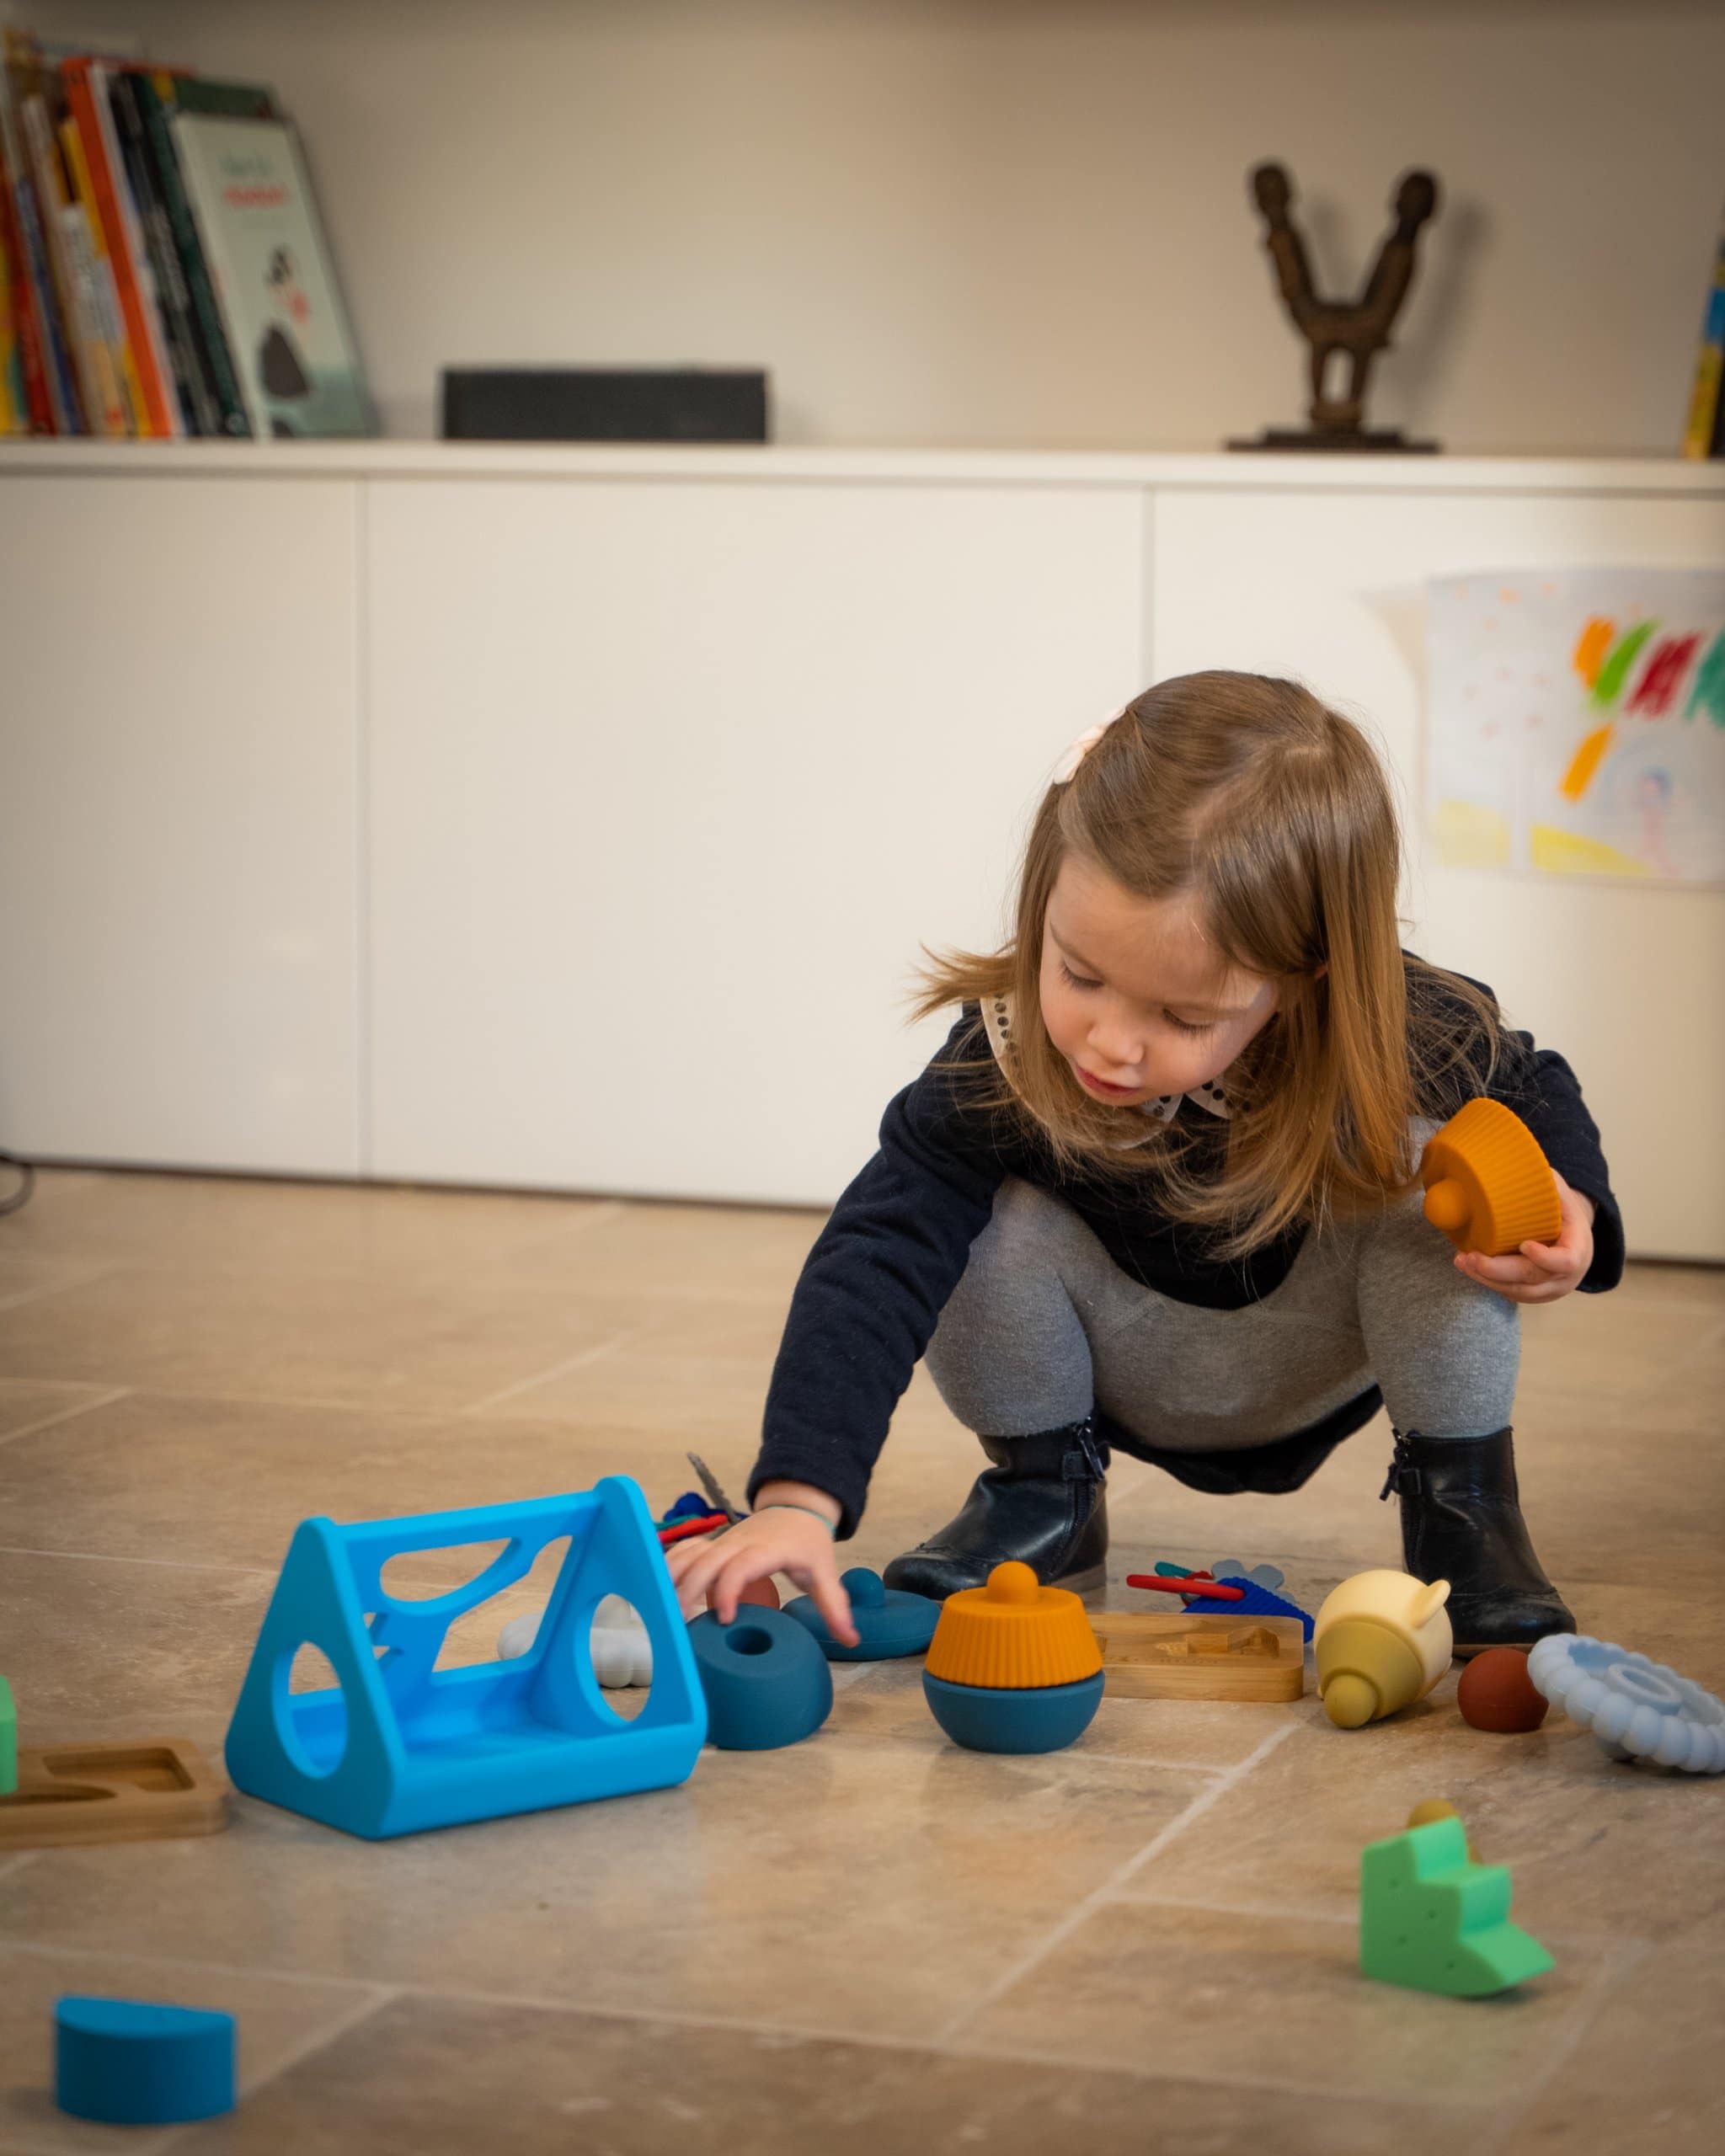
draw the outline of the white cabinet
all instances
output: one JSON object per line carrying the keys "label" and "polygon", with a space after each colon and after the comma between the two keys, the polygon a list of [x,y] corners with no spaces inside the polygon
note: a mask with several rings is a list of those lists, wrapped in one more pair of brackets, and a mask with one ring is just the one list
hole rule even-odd
{"label": "white cabinet", "polygon": [[1579,493],[1353,492],[1329,488],[1157,492],[1153,510],[1153,672],[1161,676],[1215,665],[1295,675],[1377,730],[1398,779],[1410,854],[1410,937],[1428,957],[1491,982],[1511,1017],[1570,1057],[1604,1135],[1632,1247],[1642,1255],[1725,1256],[1725,1127],[1706,1109],[1694,1111],[1725,1059],[1725,893],[1464,872],[1428,861],[1422,840],[1425,579],[1479,568],[1621,563],[1717,566],[1725,558],[1725,499]]}
{"label": "white cabinet", "polygon": [[937,1024],[905,1032],[902,1005],[920,942],[996,941],[1017,828],[1060,749],[1140,685],[1143,497],[1134,491],[1044,487],[377,479],[367,526],[373,1170],[391,1176],[718,1198],[829,1202],[870,1153],[883,1106],[943,1037]]}
{"label": "white cabinet", "polygon": [[246,445],[0,444],[0,1144],[42,1156],[782,1202],[829,1202],[868,1153],[884,1104],[932,1052],[942,1027],[901,1023],[920,945],[998,941],[1025,819],[1060,748],[1153,677],[1209,665],[1299,673],[1380,732],[1404,798],[1411,940],[1496,986],[1512,1015],[1572,1056],[1603,1130],[1637,1251],[1725,1257],[1725,1129],[1692,1103],[1725,1059],[1725,894],[1470,874],[1429,864],[1419,840],[1425,579],[1483,566],[1725,561],[1725,467],[1646,462],[1089,456],[344,442]]}
{"label": "white cabinet", "polygon": [[0,488],[0,1142],[24,1154],[151,1164],[350,1174],[359,1171],[357,1025],[355,482],[347,479],[166,476],[5,475]]}

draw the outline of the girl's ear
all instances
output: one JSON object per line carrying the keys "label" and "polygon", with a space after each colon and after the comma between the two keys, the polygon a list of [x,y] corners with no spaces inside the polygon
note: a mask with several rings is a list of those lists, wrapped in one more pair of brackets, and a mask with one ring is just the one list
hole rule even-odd
{"label": "girl's ear", "polygon": [[1314,979],[1322,979],[1327,976],[1329,970],[1329,963],[1327,961],[1321,963],[1316,969],[1313,976]]}

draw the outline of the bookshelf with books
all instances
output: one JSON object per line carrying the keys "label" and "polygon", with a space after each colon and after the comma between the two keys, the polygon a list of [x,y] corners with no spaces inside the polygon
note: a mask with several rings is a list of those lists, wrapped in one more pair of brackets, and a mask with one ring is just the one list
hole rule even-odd
{"label": "bookshelf with books", "polygon": [[0,70],[0,435],[118,440],[233,440],[370,435],[376,427],[358,352],[296,131],[270,88],[68,48],[7,29]]}
{"label": "bookshelf with books", "polygon": [[[789,409],[809,440],[866,404],[836,367],[825,388],[814,379],[822,339],[768,280],[778,214],[794,233],[814,211],[783,210],[763,177],[804,143],[777,144],[769,91],[727,124],[767,129],[755,179],[699,216],[700,151],[650,99],[654,40],[679,52],[676,36],[636,24],[590,51],[580,9],[547,10],[505,0],[470,97],[456,94],[463,10],[403,28],[382,0],[310,11],[145,8],[158,41],[116,57],[13,32],[0,97],[0,433],[155,439],[377,430],[351,329],[330,277],[327,305],[312,289],[334,253],[368,269],[360,307],[392,433],[433,435],[438,367],[448,358],[595,360],[606,344],[674,333],[697,350],[704,317],[676,288],[681,276],[717,321],[737,320],[735,260],[763,266],[746,315],[799,378]],[[1518,397],[1546,413],[1562,400],[1528,390],[1527,345],[1566,352],[1562,378],[1597,385],[1580,425],[1538,433],[1540,442],[1717,457],[1725,453],[1725,293],[1708,275],[1712,180],[1621,147],[1626,173],[1610,232],[1568,234],[1549,190],[1516,165],[1496,173],[1482,144],[1463,169],[1455,179],[1529,249],[1560,239],[1555,276],[1520,293],[1467,264],[1466,323],[1446,290],[1447,326],[1419,325],[1434,358],[1390,361],[1466,411],[1446,438],[1513,444],[1504,410]],[[183,166],[190,116],[247,118],[271,151],[274,185],[306,212],[307,248],[282,238],[239,267]],[[628,160],[606,173],[608,128],[540,123],[523,137],[528,168],[505,147],[516,108],[499,55],[517,52],[539,88],[563,77],[599,112],[609,83],[641,99],[626,129],[636,159],[663,137],[664,181],[630,210]],[[1248,231],[1223,226],[1237,190],[1210,179],[1172,214],[1193,260],[1225,245],[1230,308],[1247,286]],[[1067,357],[1024,370],[1017,402],[991,406],[1001,427],[1046,423],[1050,440],[1083,439],[1059,402],[1082,403],[1087,378]],[[870,295],[864,269],[845,291],[861,314],[884,296],[905,334],[872,358],[921,383],[916,255],[905,253],[906,285]],[[1268,316],[1227,314],[1210,278],[1197,294],[1167,293],[1187,345],[1207,329],[1220,347],[1274,335]],[[326,318],[334,359],[307,396],[270,393],[258,349],[259,308],[275,310],[270,372],[291,391],[304,367],[293,311],[307,307]],[[950,341],[949,384],[987,355],[962,352],[964,309],[943,306],[943,281],[927,298],[930,353]],[[287,85],[331,187],[327,227],[318,221],[278,83]],[[1647,334],[1613,339],[1608,312],[1566,282],[1584,276],[1588,293],[1610,288]],[[1669,295],[1717,290],[1698,359],[1689,302],[1674,324]],[[868,439],[938,440],[906,395],[898,435],[873,424]],[[1659,269],[1633,303],[1607,248]],[[1040,221],[1084,212],[1076,179],[1049,196]],[[749,245],[740,256],[704,248],[707,225],[731,237],[741,216]],[[77,20],[81,0],[17,0],[18,9]],[[1632,344],[1655,355],[1633,371],[1599,363]],[[41,98],[47,141],[16,111],[31,94]],[[510,177],[531,168],[538,202],[524,207]],[[891,280],[901,250],[883,244],[873,274]],[[389,73],[390,40],[411,47],[412,67]],[[1146,382],[1146,415],[1180,413]],[[1011,251],[980,255],[1011,287]],[[1514,339],[1487,334],[1487,314],[1516,321]],[[1442,275],[1427,271],[1419,305],[1434,309]],[[1638,226],[1664,232],[1659,250],[1630,242]],[[1116,258],[1122,279],[1139,276],[1137,253]],[[883,218],[910,180],[883,189]]]}

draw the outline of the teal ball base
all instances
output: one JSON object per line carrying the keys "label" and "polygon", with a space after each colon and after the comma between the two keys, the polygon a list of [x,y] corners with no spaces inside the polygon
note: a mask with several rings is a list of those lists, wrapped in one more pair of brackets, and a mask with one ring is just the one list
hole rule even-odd
{"label": "teal ball base", "polygon": [[1054,1751],[1073,1742],[1088,1726],[1103,1695],[1103,1673],[1064,1685],[1020,1689],[994,1689],[956,1684],[925,1673],[922,1678],[925,1694],[936,1721],[954,1742],[971,1749],[1004,1753],[1031,1753]]}

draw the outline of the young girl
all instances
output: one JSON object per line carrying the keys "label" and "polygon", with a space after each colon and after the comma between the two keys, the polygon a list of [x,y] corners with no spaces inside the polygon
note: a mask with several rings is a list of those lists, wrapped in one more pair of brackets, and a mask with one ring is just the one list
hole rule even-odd
{"label": "young girl", "polygon": [[[1206,1492],[1288,1491],[1302,1485],[1338,1443],[1388,1407],[1407,1570],[1449,1580],[1457,1649],[1527,1644],[1574,1622],[1537,1561],[1518,1505],[1509,1422],[1519,1357],[1517,1305],[1616,1284],[1624,1241],[1595,1129],[1564,1059],[1503,1027],[1490,992],[1400,950],[1397,932],[1398,836],[1386,778],[1361,733],[1291,681],[1215,671],[1162,682],[1076,744],[1040,804],[1025,854],[1012,941],[997,954],[936,959],[917,1015],[956,1002],[962,1012],[941,1054],[886,1109],[878,1153],[843,1194],[802,1270],[772,1382],[747,1518],[716,1540],[674,1548],[669,1561],[686,1606],[710,1594],[724,1622],[747,1583],[781,1571],[810,1591],[839,1635],[853,1638],[833,1546],[857,1526],[871,1470],[918,1358],[990,1460],[956,1518],[887,1569],[888,1583],[942,1598],[1012,1557],[1078,1591],[1103,1582],[1107,1540],[1103,1486],[1112,1447]],[[1487,1093],[1529,1123],[1558,1177],[1562,1233],[1506,1257],[1459,1255],[1422,1216],[1415,1175],[1425,1138],[1466,1099]]]}

